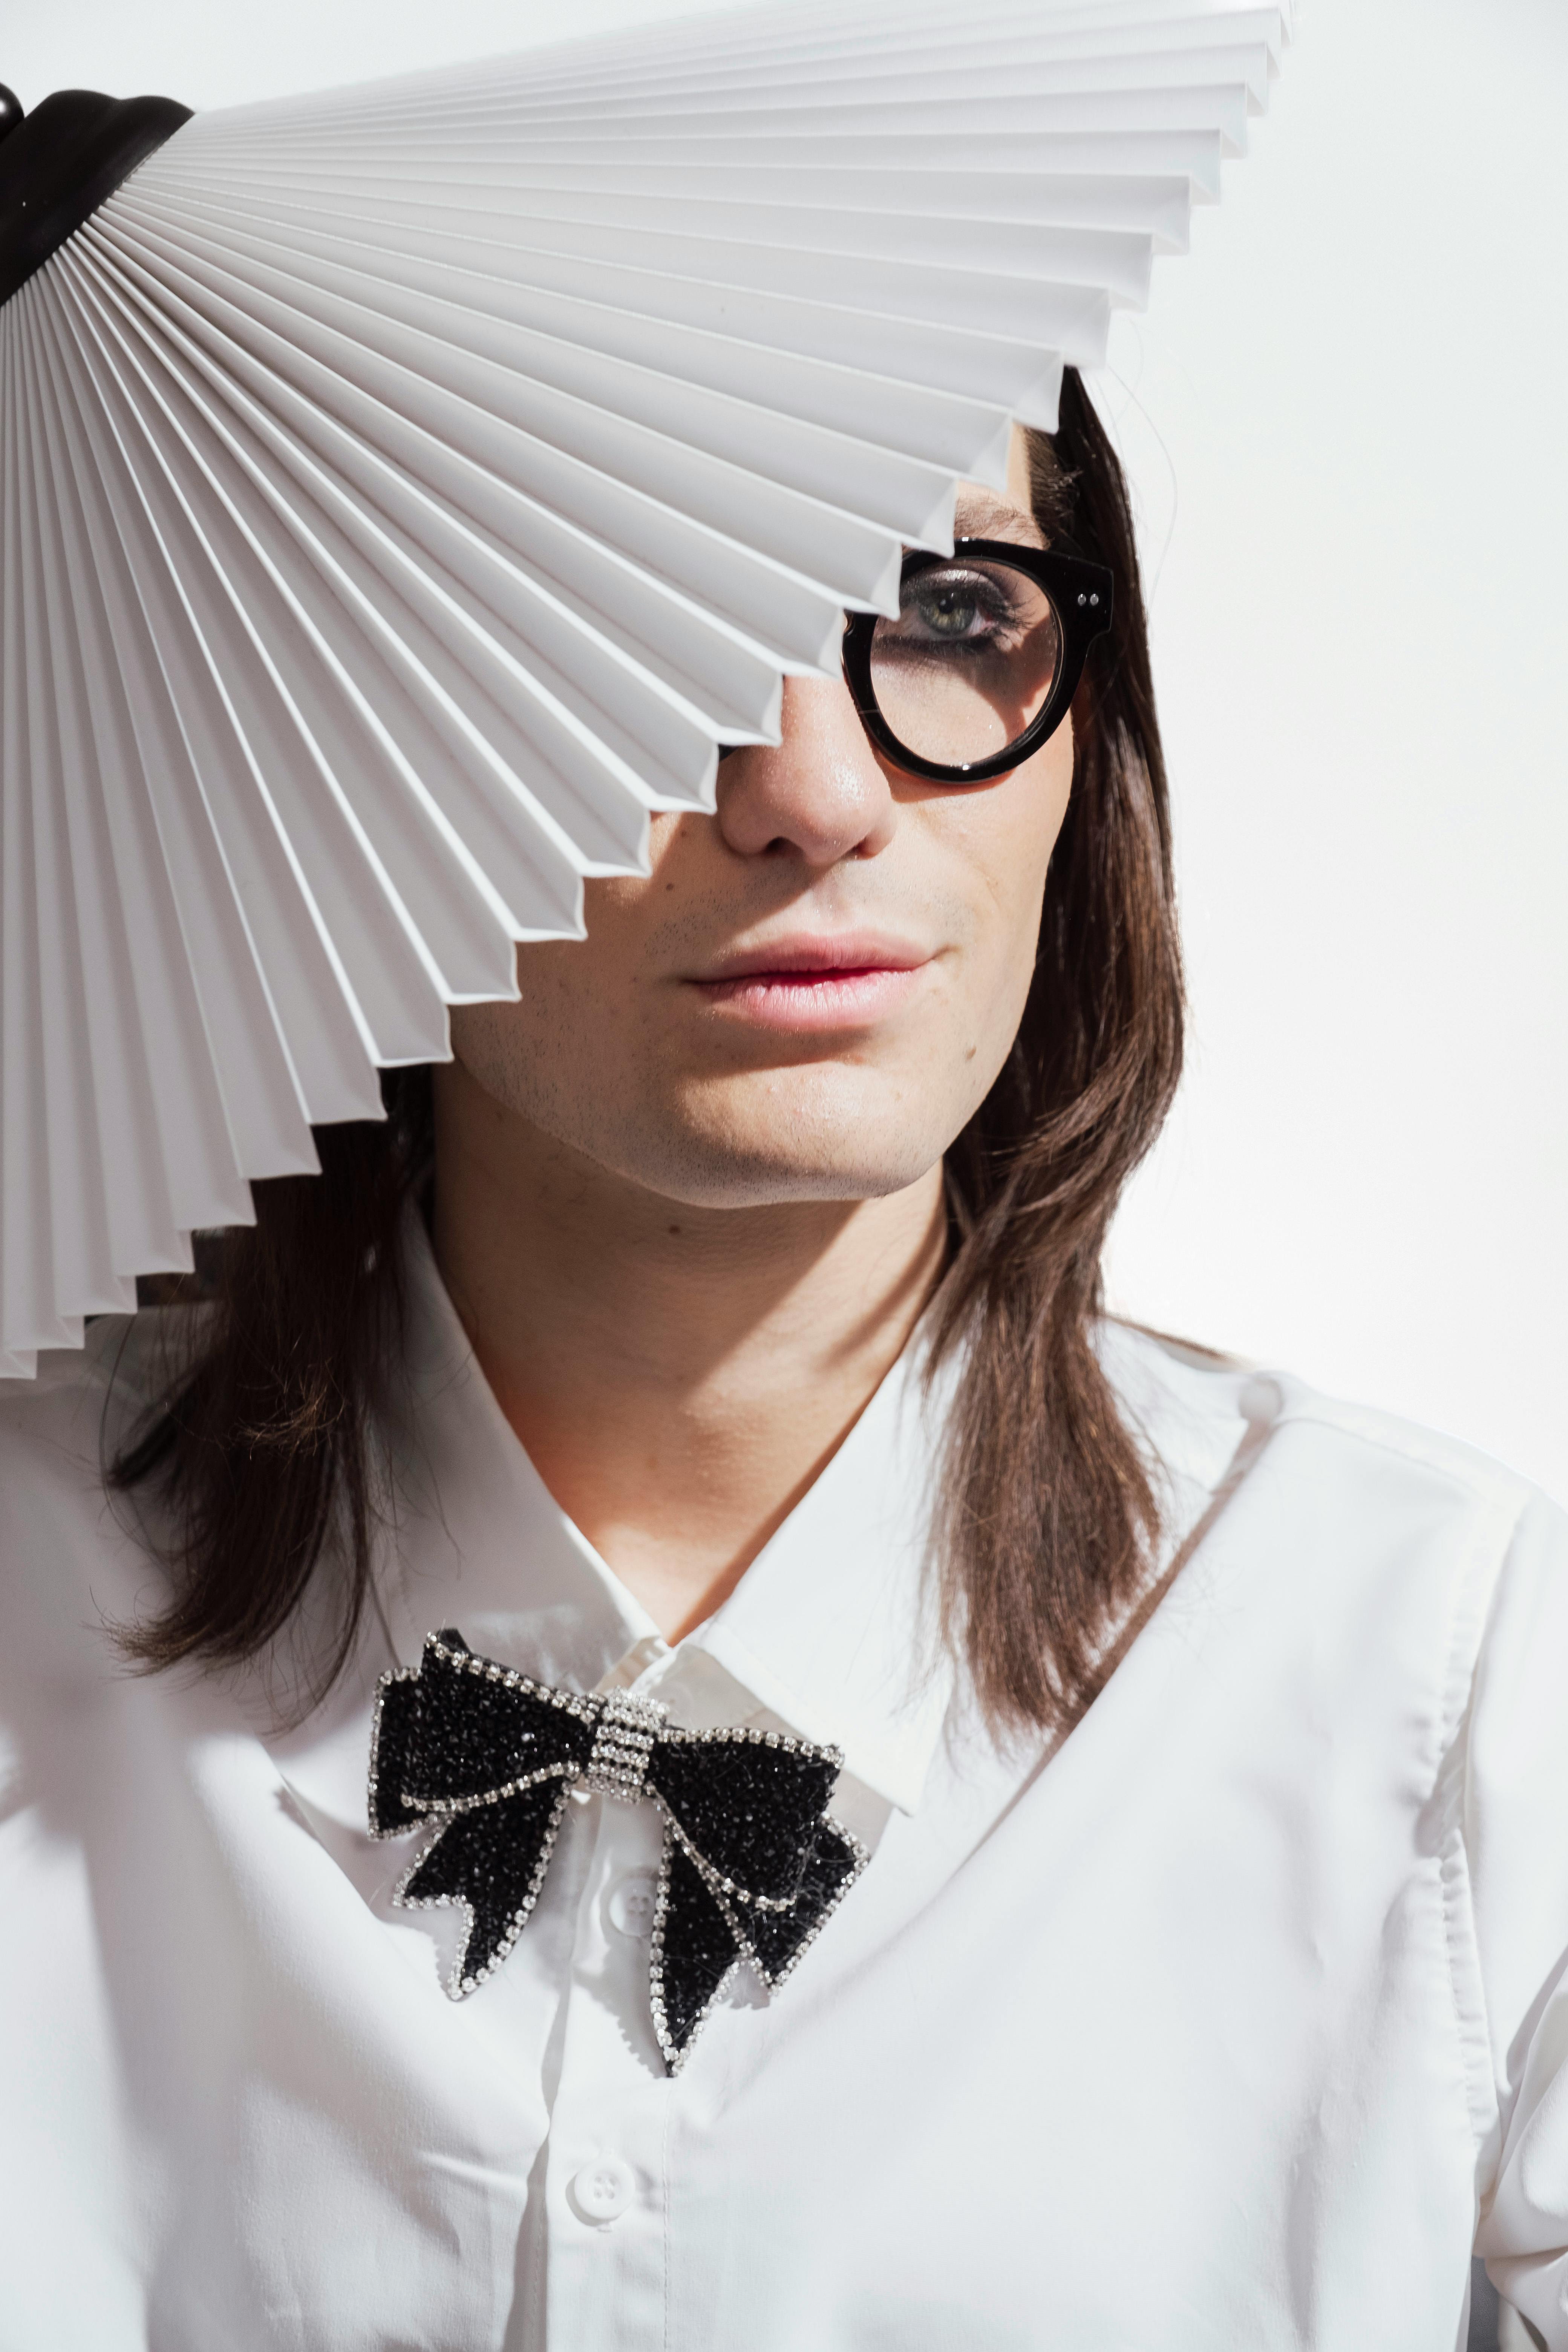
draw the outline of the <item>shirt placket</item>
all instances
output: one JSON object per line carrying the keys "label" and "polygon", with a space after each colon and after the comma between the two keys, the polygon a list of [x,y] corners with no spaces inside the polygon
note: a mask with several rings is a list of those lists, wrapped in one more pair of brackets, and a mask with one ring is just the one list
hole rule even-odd
{"label": "shirt placket", "polygon": [[548,2352],[664,2352],[668,2255],[665,2146],[674,2084],[666,2078],[647,2006],[649,1940],[661,1842],[661,1817],[647,1800],[632,1805],[597,1795],[573,1799],[591,1813],[594,1843],[577,1910],[571,1984],[551,2126],[546,2179],[546,2331]]}

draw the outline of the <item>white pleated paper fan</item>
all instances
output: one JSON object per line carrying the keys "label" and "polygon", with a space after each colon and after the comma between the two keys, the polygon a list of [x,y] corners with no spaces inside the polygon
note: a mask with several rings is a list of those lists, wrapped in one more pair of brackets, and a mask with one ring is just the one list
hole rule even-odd
{"label": "white pleated paper fan", "polygon": [[1010,420],[1053,426],[1062,364],[1101,362],[1111,308],[1144,300],[1153,254],[1178,250],[1265,98],[1289,25],[1283,9],[963,5],[795,6],[679,22],[479,65],[192,117],[0,309],[0,1371],[30,1372],[37,1348],[79,1342],[83,1316],[133,1304],[135,1275],[188,1266],[191,1232],[249,1219],[248,1179],[312,1169],[311,1123],[379,1115],[377,1067],[446,1056],[449,1004],[513,995],[517,941],[581,934],[583,877],[638,869],[652,809],[713,808],[718,745],[775,737],[783,673],[835,671],[844,609],[895,610],[901,548],[949,546],[955,481],[1003,482]]}

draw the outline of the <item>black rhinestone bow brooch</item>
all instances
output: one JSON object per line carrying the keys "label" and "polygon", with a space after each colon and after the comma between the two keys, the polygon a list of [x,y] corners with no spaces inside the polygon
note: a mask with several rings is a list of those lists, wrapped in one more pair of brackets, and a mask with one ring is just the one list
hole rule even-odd
{"label": "black rhinestone bow brooch", "polygon": [[742,1727],[690,1731],[669,1725],[661,1705],[622,1695],[585,1695],[547,1686],[472,1653],[457,1631],[429,1635],[419,1666],[382,1675],[371,1748],[369,1807],[372,1833],[385,1839],[433,1823],[436,1832],[397,1883],[393,1900],[403,1906],[456,1905],[467,1914],[467,1928],[447,1987],[454,2000],[470,1994],[501,1964],[524,1927],[539,1895],[567,1801],[575,1788],[630,1804],[649,1799],[665,1816],[663,1848],[650,1941],[650,2011],[668,2073],[679,2073],[698,2031],[744,1958],[770,1989],[780,1986],[868,1859],[866,1849],[826,1811],[843,1759],[837,1749]]}

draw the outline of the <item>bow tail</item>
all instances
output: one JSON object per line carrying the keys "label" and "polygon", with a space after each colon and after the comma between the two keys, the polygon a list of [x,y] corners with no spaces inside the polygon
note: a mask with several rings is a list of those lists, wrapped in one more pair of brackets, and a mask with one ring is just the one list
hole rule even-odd
{"label": "bow tail", "polygon": [[525,1788],[515,1795],[450,1817],[399,1883],[393,1901],[412,1908],[453,1904],[468,1913],[468,1926],[448,1978],[447,1991],[458,2000],[475,1990],[507,1957],[532,1911],[559,1830],[570,1790],[566,1779],[553,1776]]}
{"label": "bow tail", "polygon": [[771,1990],[782,1985],[863,1868],[868,1858],[865,1848],[828,1817],[818,1827],[806,1861],[799,1891],[788,1910],[764,1910],[751,1905],[743,1916],[743,1937],[751,1958]]}
{"label": "bow tail", "polygon": [[822,1820],[813,1838],[798,1893],[786,1911],[728,1901],[714,1874],[691,1853],[672,1823],[667,1822],[652,1944],[650,2002],[655,2028],[670,2074],[678,2073],[699,2030],[722,1994],[742,1959],[749,1959],[769,1990],[780,1987],[867,1864],[867,1849],[829,1818]]}
{"label": "bow tail", "polygon": [[667,1821],[650,1951],[650,2005],[655,2031],[670,2075],[679,2073],[697,2032],[728,1985],[742,1957],[742,1947],[726,1911]]}

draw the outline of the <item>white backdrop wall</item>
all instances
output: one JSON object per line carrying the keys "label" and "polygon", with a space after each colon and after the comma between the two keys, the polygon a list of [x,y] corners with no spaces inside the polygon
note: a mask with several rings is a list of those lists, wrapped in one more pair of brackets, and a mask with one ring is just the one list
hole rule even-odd
{"label": "white backdrop wall", "polygon": [[[1558,0],[1311,0],[1273,108],[1184,261],[1159,267],[1150,317],[1119,320],[1101,395],[1134,477],[1150,576],[1156,671],[1174,787],[1194,1022],[1190,1072],[1169,1130],[1131,1193],[1113,1240],[1111,1297],[1125,1311],[1468,1435],[1568,1497],[1568,352],[1560,227],[1568,215],[1568,12]],[[0,12],[0,74],[29,105],[57,86],[160,90],[207,106],[483,54],[665,13],[623,0],[272,0],[263,12],[189,0],[60,0],[50,5]]]}
{"label": "white backdrop wall", "polygon": [[1568,215],[1568,14],[1558,0],[1313,0],[1268,116],[1182,265],[1157,271],[1150,318],[1118,321],[1110,399],[1143,502],[1157,681],[1173,774],[1194,1032],[1190,1073],[1170,1129],[1123,1210],[1110,1271],[1114,1297],[1137,1313],[1471,1438],[1568,1497],[1568,355],[1559,233]]}

